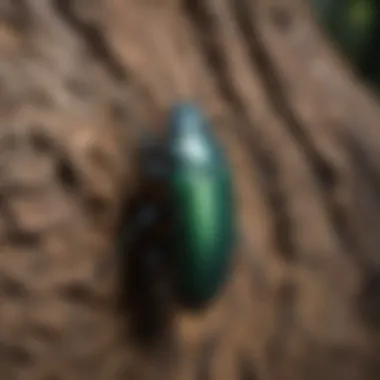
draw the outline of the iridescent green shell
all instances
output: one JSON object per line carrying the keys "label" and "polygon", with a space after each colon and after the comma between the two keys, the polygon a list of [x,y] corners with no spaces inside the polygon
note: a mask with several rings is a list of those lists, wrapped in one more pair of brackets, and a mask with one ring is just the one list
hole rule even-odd
{"label": "iridescent green shell", "polygon": [[185,304],[193,306],[199,306],[203,305],[214,297],[226,279],[231,262],[231,255],[234,243],[235,229],[233,189],[230,169],[224,153],[213,134],[208,123],[198,109],[193,104],[181,104],[173,108],[170,117],[167,145],[170,155],[170,164],[169,189],[173,213],[173,232],[172,251],[174,258],[176,286],[180,300]]}

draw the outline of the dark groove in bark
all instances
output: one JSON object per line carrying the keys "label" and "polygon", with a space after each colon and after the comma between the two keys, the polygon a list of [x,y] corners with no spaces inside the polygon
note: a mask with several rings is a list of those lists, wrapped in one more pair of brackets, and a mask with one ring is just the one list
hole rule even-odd
{"label": "dark groove in bark", "polygon": [[[361,174],[361,180],[366,179],[369,187],[373,190],[373,193],[377,201],[376,205],[380,205],[380,165],[375,163],[369,156],[364,147],[362,143],[361,145],[358,140],[347,134],[345,137],[345,144],[350,155],[351,155],[354,166],[356,166],[356,173]],[[380,212],[380,206],[379,209]]]}
{"label": "dark groove in bark", "polygon": [[243,108],[231,84],[224,56],[215,39],[216,29],[214,17],[206,8],[202,0],[184,0],[183,3],[185,12],[194,25],[194,30],[196,34],[202,54],[206,58],[206,63],[211,72],[215,73],[219,90],[223,98],[235,109],[241,112]]}
{"label": "dark groove in bark", "polygon": [[263,88],[267,93],[268,97],[272,103],[273,108],[276,113],[283,121],[289,133],[293,138],[311,168],[311,171],[321,192],[331,224],[336,232],[345,251],[350,253],[353,258],[358,255],[353,247],[353,244],[347,223],[347,218],[345,212],[334,200],[331,191],[337,181],[336,174],[331,166],[324,158],[320,156],[307,133],[302,126],[302,123],[295,114],[286,98],[283,88],[277,75],[276,67],[267,50],[260,38],[259,34],[252,21],[253,6],[246,0],[242,0],[239,5],[231,8],[235,10],[235,15],[244,40],[247,46],[250,58],[253,64],[258,67],[262,76]]}
{"label": "dark groove in bark", "polygon": [[[360,218],[358,222],[360,223],[361,229],[365,231],[365,237],[358,235],[358,230],[352,230],[352,235],[358,248],[363,254],[357,256],[357,264],[371,277],[372,273],[380,271],[379,262],[377,259],[380,240],[378,232],[378,226],[380,219],[380,165],[378,168],[373,158],[369,157],[368,153],[363,145],[353,136],[347,134],[342,136],[343,143],[347,151],[350,158],[350,165],[353,175],[353,203],[359,211],[359,215],[355,216]],[[365,244],[362,243],[364,239]]]}
{"label": "dark groove in bark", "polygon": [[197,368],[197,372],[195,378],[198,380],[207,380],[212,379],[212,375],[211,371],[212,369],[213,359],[215,356],[216,351],[220,342],[219,341],[218,336],[211,336],[213,337],[208,337],[203,341],[198,353]]}
{"label": "dark groove in bark", "polygon": [[[148,102],[155,106],[154,100],[150,90],[143,84],[127,66],[119,61],[116,55],[110,46],[104,34],[99,26],[90,24],[82,20],[75,12],[73,8],[73,0],[53,0],[52,3],[55,10],[66,23],[81,37],[89,51],[93,56],[103,67],[115,82],[122,85],[127,92],[129,90],[125,87],[133,88]],[[126,124],[133,124],[135,129],[139,137],[146,138],[145,127],[141,124],[137,114],[134,111],[134,102],[130,100],[129,94],[122,103],[126,116],[123,121]]]}
{"label": "dark groove in bark", "polygon": [[243,353],[242,352],[238,358],[238,380],[259,380],[259,376],[253,360]]}
{"label": "dark groove in bark", "polygon": [[220,92],[224,99],[231,107],[237,119],[239,127],[236,131],[240,140],[242,145],[248,146],[248,151],[252,160],[252,167],[259,170],[264,183],[264,194],[271,209],[274,220],[274,237],[273,241],[278,245],[278,249],[286,260],[293,260],[296,255],[294,243],[292,239],[292,228],[291,221],[288,215],[287,207],[285,198],[282,193],[277,174],[277,166],[272,155],[264,148],[260,137],[254,129],[245,109],[244,105],[236,91],[231,84],[232,82],[227,68],[222,49],[215,37],[217,33],[214,16],[206,8],[203,2],[198,0],[184,0],[184,9],[189,18],[195,26],[194,29],[196,33],[202,53],[211,72],[214,72],[217,79]]}
{"label": "dark groove in bark", "polygon": [[23,0],[10,0],[7,2],[3,3],[1,11],[0,18],[5,19],[15,30],[21,34],[25,33],[26,34],[32,29],[33,25],[33,21],[31,15],[30,6],[27,1]]}
{"label": "dark groove in bark", "polygon": [[278,77],[276,68],[264,44],[261,40],[258,32],[254,26],[250,17],[251,12],[246,0],[242,0],[239,6],[233,7],[238,24],[243,37],[248,48],[249,56],[254,65],[258,67],[260,71],[264,90],[266,91],[275,111],[286,123],[290,134],[299,145],[304,154],[309,160],[315,175],[327,189],[333,187],[336,179],[335,174],[329,163],[320,156],[311,141],[303,127],[286,98],[283,88]]}
{"label": "dark groove in bark", "polygon": [[76,15],[73,9],[73,0],[54,0],[52,3],[55,10],[67,24],[79,34],[86,44],[89,50],[97,60],[103,64],[103,65],[115,80],[125,82],[129,79],[124,67],[116,58],[110,48],[99,27],[85,22]]}
{"label": "dark groove in bark", "polygon": [[367,327],[371,330],[380,330],[380,271],[378,268],[374,268],[372,273],[366,274],[362,287],[360,295],[357,306],[358,306],[360,314]]}
{"label": "dark groove in bark", "polygon": [[297,300],[297,285],[291,280],[285,280],[278,288],[276,298],[277,312],[275,313],[276,317],[276,327],[267,348],[268,352],[268,358],[272,366],[277,366],[280,359],[286,348],[287,342],[295,323],[295,312],[294,312]]}

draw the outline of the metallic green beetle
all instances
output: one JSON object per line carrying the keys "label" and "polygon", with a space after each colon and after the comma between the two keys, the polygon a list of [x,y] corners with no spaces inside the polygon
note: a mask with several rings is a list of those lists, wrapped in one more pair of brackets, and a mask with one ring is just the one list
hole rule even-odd
{"label": "metallic green beetle", "polygon": [[171,244],[175,276],[175,287],[181,301],[188,306],[195,307],[202,306],[213,298],[226,279],[231,262],[231,253],[234,245],[235,235],[235,228],[233,190],[230,168],[222,149],[213,135],[209,125],[199,109],[195,105],[188,103],[182,103],[172,108],[169,117],[169,122],[166,140],[166,148],[169,155],[170,168],[168,179],[168,189],[172,207],[172,239]]}
{"label": "metallic green beetle", "polygon": [[[164,138],[152,137],[143,140],[140,151],[140,185],[134,201],[129,204],[125,219],[121,224],[120,241],[123,263],[122,267],[128,271],[120,276],[127,282],[124,286],[128,293],[125,298],[132,308],[139,311],[137,321],[142,322],[141,315],[163,315],[164,293],[177,294],[178,302],[186,307],[197,309],[205,307],[214,297],[227,278],[235,236],[235,220],[231,172],[222,148],[218,144],[206,120],[198,108],[190,103],[182,103],[172,108]],[[164,292],[157,283],[169,284]],[[162,278],[168,276],[167,282]],[[152,325],[152,321],[146,325]]]}

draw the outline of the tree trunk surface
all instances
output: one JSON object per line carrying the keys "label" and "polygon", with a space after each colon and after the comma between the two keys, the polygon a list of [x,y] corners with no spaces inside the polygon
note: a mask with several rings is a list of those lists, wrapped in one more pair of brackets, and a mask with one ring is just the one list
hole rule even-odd
{"label": "tree trunk surface", "polygon": [[[0,108],[1,128],[0,151],[0,377],[5,380],[115,380],[119,379],[232,380],[378,380],[380,372],[380,111],[373,94],[356,77],[313,22],[310,11],[302,0],[164,0],[1,0],[0,5]],[[229,156],[234,175],[241,238],[235,253],[236,260],[229,281],[211,307],[199,314],[176,309],[167,330],[146,348],[136,343],[128,326],[128,314],[119,310],[118,258],[114,248],[116,226],[123,200],[131,197],[136,184],[137,131],[156,130],[162,126],[166,109],[176,100],[193,98],[204,108]]]}

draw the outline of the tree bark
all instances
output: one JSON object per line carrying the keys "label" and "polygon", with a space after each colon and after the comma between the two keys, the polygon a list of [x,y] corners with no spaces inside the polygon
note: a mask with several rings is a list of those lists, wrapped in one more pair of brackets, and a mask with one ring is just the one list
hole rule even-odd
{"label": "tree bark", "polygon": [[[378,379],[380,373],[379,340],[380,314],[380,149],[379,108],[374,97],[336,53],[313,22],[306,4],[300,0],[187,0],[179,1],[117,0],[1,0],[0,5],[0,106],[1,110],[0,171],[0,373],[3,379],[109,379],[328,380]],[[136,184],[137,131],[156,131],[162,126],[166,107],[183,98],[196,99],[206,111],[228,153],[234,172],[241,236],[233,272],[220,297],[205,312],[194,314],[175,308],[168,331],[148,347],[141,347],[132,339],[127,315],[118,308],[118,258],[114,249],[115,233],[123,199],[130,199]]]}

